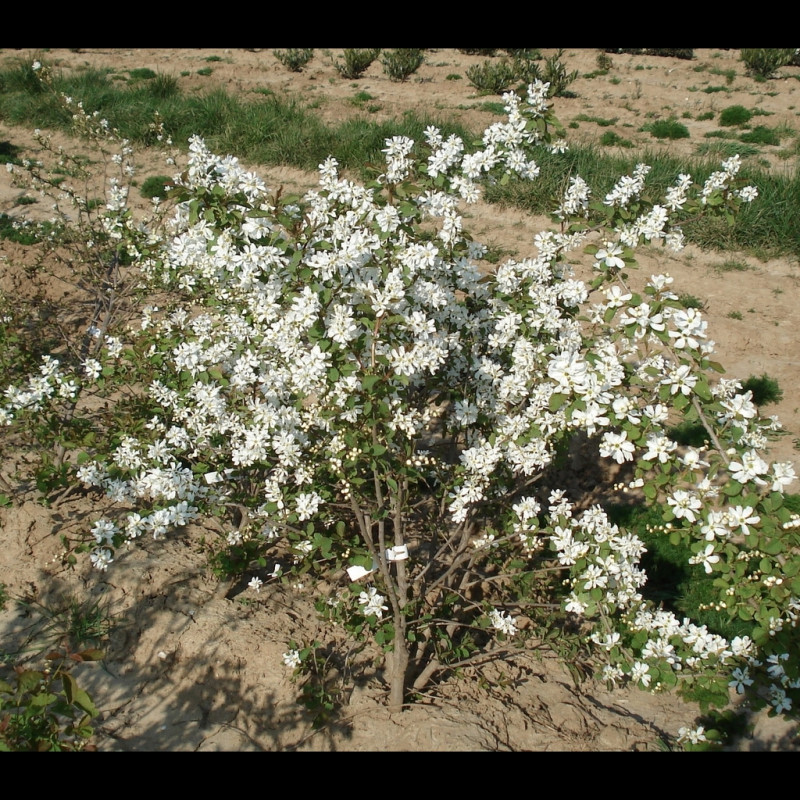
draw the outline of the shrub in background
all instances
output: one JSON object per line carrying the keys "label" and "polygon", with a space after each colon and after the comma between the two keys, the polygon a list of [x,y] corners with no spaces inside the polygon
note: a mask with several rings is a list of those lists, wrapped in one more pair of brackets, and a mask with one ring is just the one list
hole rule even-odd
{"label": "shrub in background", "polygon": [[314,49],[302,49],[291,48],[284,50],[273,50],[273,55],[288,69],[293,72],[301,72],[305,66],[309,63],[312,58],[314,53]]}
{"label": "shrub in background", "polygon": [[344,49],[342,61],[338,59],[334,60],[334,66],[341,76],[348,79],[356,79],[360,78],[378,57],[380,53],[380,49]]}
{"label": "shrub in background", "polygon": [[381,59],[384,73],[393,81],[401,82],[407,79],[411,74],[415,73],[424,62],[425,58],[423,49],[416,49],[402,48],[383,52]]}
{"label": "shrub in background", "polygon": [[745,48],[740,51],[740,58],[745,65],[748,74],[758,79],[765,80],[773,77],[778,69],[789,64],[796,55],[796,50],[792,48]]}

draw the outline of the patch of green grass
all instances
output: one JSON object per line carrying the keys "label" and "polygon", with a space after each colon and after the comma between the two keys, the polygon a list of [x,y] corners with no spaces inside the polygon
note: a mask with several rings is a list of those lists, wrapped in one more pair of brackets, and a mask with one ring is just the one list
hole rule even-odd
{"label": "patch of green grass", "polygon": [[[121,85],[104,70],[89,69],[54,75],[55,90],[81,101],[88,113],[98,112],[135,145],[151,144],[153,115],[157,111],[172,139],[182,148],[193,134],[203,137],[215,153],[234,153],[243,161],[263,165],[280,164],[313,171],[330,154],[344,167],[368,178],[367,163],[380,163],[386,137],[405,134],[416,141],[424,141],[423,131],[429,123],[440,128],[445,136],[455,133],[467,143],[475,140],[477,133],[443,119],[411,113],[380,123],[367,119],[327,125],[295,99],[278,97],[265,88],[244,97],[230,95],[222,90],[157,97],[153,79]],[[719,161],[737,152],[743,156],[760,152],[754,145],[739,142],[707,141],[691,162],[658,152],[627,154],[605,152],[599,145],[572,145],[567,153],[552,154],[545,150],[536,157],[542,169],[540,178],[532,182],[518,181],[487,187],[486,199],[518,207],[533,214],[550,213],[552,196],[558,196],[568,175],[581,174],[600,196],[609,191],[620,174],[629,174],[641,160],[653,166],[647,184],[654,197],[674,184],[677,174],[690,172],[700,185],[719,165]],[[800,177],[796,174],[771,174],[756,164],[746,164],[739,177],[759,187],[759,200],[744,207],[732,228],[723,220],[687,221],[683,228],[688,241],[703,247],[751,252],[760,255],[800,254]],[[70,131],[72,117],[51,93],[42,92],[30,84],[21,65],[0,69],[0,116],[6,124]],[[5,148],[5,159],[12,158],[10,145]]]}
{"label": "patch of green grass", "polygon": [[446,76],[446,80],[451,81],[462,80],[463,76],[457,73],[451,73]]}
{"label": "patch of green grass", "polygon": [[723,92],[730,93],[732,90],[725,86],[708,86],[701,91],[709,94]]}
{"label": "patch of green grass", "polygon": [[727,314],[727,318],[738,320],[742,320],[743,316],[741,312],[737,311],[732,311]]}
{"label": "patch of green grass", "polygon": [[715,265],[714,270],[717,272],[742,272],[751,270],[751,267],[746,262],[736,259],[728,259],[720,264]]}
{"label": "patch of green grass", "polygon": [[734,105],[726,108],[720,113],[719,124],[726,127],[735,126],[742,126],[748,124],[754,113],[741,105]]}
{"label": "patch of green grass", "polygon": [[710,74],[724,77],[726,81],[726,84],[730,86],[733,82],[736,76],[736,71],[733,69],[728,69],[724,70],[718,67],[714,67],[710,69]]}
{"label": "patch of green grass", "polygon": [[600,144],[607,147],[612,146],[627,148],[631,148],[634,147],[633,142],[620,136],[615,131],[605,131],[600,139]]}
{"label": "patch of green grass", "polygon": [[219,56],[215,55],[211,55],[211,56],[206,57],[205,61],[208,62],[221,62],[223,59]]}
{"label": "patch of green grass", "polygon": [[180,88],[177,80],[174,76],[160,73],[156,77],[148,81],[146,88],[149,94],[154,98],[158,100],[164,100],[168,98],[177,97],[180,93]]}
{"label": "patch of green grass", "polygon": [[503,116],[506,114],[504,103],[487,101],[489,102],[484,102],[477,106],[480,110],[488,112],[496,115]]}
{"label": "patch of green grass", "polygon": [[674,140],[690,137],[690,133],[687,127],[673,118],[654,121],[642,127],[642,131],[649,132],[654,138]]}
{"label": "patch of green grass", "polygon": [[44,602],[27,601],[17,600],[19,604],[25,608],[34,619],[34,623],[31,627],[26,648],[42,652],[50,650],[67,648],[70,652],[77,652],[88,647],[97,647],[105,641],[113,628],[114,620],[106,602],[101,598],[91,598],[81,599],[71,595]]}
{"label": "patch of green grass", "polygon": [[155,78],[157,74],[155,71],[149,68],[136,68],[127,72],[132,80],[149,80]]}
{"label": "patch of green grass", "polygon": [[609,81],[612,85],[619,85],[621,82],[621,78],[614,76],[616,77],[612,77]]}
{"label": "patch of green grass", "polygon": [[197,75],[204,76],[209,76],[213,73],[213,69],[210,67],[205,67],[198,70],[197,71]]}
{"label": "patch of green grass", "polygon": [[776,130],[763,126],[757,126],[750,131],[741,135],[738,140],[750,144],[770,145],[775,146],[780,145],[780,136]]}
{"label": "patch of green grass", "polygon": [[36,198],[24,195],[16,199],[15,204],[21,206],[34,204],[38,202]]}
{"label": "patch of green grass", "polygon": [[734,155],[739,155],[744,158],[758,155],[761,151],[752,145],[743,143],[739,141],[717,141],[713,142],[704,142],[699,144],[696,150],[697,154],[701,156],[721,160],[729,158]]}
{"label": "patch of green grass", "polygon": [[688,293],[683,293],[679,295],[679,301],[687,308],[692,308],[702,310],[705,308],[705,302],[696,296]]}
{"label": "patch of green grass", "polygon": [[713,111],[707,111],[709,112],[704,112],[696,116],[695,119],[698,121],[704,121],[708,120],[713,119],[715,115]]}
{"label": "patch of green grass", "polygon": [[350,102],[355,105],[359,106],[363,106],[367,102],[376,98],[367,91],[360,91],[354,95]]}
{"label": "patch of green grass", "polygon": [[574,119],[580,122],[592,122],[601,127],[609,127],[615,125],[618,121],[617,117],[610,119],[582,114],[574,116]]}

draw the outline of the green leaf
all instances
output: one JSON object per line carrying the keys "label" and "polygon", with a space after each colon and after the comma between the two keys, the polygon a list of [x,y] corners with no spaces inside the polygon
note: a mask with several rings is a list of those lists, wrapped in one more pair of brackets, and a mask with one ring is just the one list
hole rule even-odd
{"label": "green leaf", "polygon": [[26,670],[19,674],[17,680],[19,692],[29,692],[36,688],[44,677],[43,672],[31,670]]}
{"label": "green leaf", "polygon": [[785,551],[784,543],[780,539],[774,538],[776,539],[770,539],[765,542],[762,541],[760,548],[763,552],[769,555],[777,555]]}
{"label": "green leaf", "polygon": [[731,497],[735,496],[740,494],[742,490],[742,484],[732,479],[726,485],[723,490],[725,494]]}
{"label": "green leaf", "polygon": [[74,698],[73,704],[78,706],[92,717],[97,716],[99,712],[88,693],[82,689],[77,689]]}
{"label": "green leaf", "polygon": [[32,708],[44,708],[57,700],[57,695],[50,693],[41,693],[32,696],[28,705]]}
{"label": "green leaf", "polygon": [[65,695],[69,704],[73,704],[75,695],[78,690],[78,686],[76,681],[72,675],[68,673],[62,673],[62,682],[64,689]]}
{"label": "green leaf", "polygon": [[712,401],[712,394],[709,386],[707,382],[703,380],[698,380],[694,387],[694,392],[705,401]]}

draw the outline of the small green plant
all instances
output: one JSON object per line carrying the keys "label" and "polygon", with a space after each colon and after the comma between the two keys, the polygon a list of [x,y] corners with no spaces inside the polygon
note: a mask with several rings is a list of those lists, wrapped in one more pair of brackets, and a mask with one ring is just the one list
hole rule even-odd
{"label": "small green plant", "polygon": [[415,73],[424,62],[424,51],[420,49],[404,48],[399,48],[388,51],[384,51],[381,57],[384,72],[392,82],[404,82],[411,74]]}
{"label": "small green plant", "polygon": [[480,55],[490,57],[494,56],[497,52],[497,48],[485,49],[480,49],[464,48],[459,50],[459,52],[469,55]]}
{"label": "small green plant", "polygon": [[334,60],[334,66],[342,77],[353,80],[360,78],[378,57],[380,53],[380,48],[366,49],[358,49],[346,48],[343,52],[343,60],[338,59]]}
{"label": "small green plant", "polygon": [[751,268],[746,262],[735,259],[729,259],[717,265],[713,268],[718,272],[741,272],[750,270]]}
{"label": "small green plant", "polygon": [[345,685],[341,671],[334,664],[334,652],[323,648],[316,640],[310,645],[302,648],[292,640],[284,657],[287,666],[295,666],[292,681],[301,684],[301,691],[296,701],[313,715],[312,728],[319,729],[334,719],[342,705],[345,695]]}
{"label": "small green plant", "polygon": [[730,86],[733,82],[736,76],[736,71],[733,69],[729,69],[725,70],[715,67],[710,70],[711,74],[720,76],[725,78],[726,84]]}
{"label": "small green plant", "polygon": [[36,198],[24,195],[16,199],[15,204],[21,206],[34,204],[38,202]]}
{"label": "small green plant", "polygon": [[23,608],[32,620],[24,649],[42,653],[54,650],[73,652],[99,648],[107,639],[113,628],[113,617],[102,597],[80,599],[72,594],[46,603],[29,600],[17,600],[18,605]]}
{"label": "small green plant", "polygon": [[725,86],[706,86],[702,91],[707,94],[718,93],[723,92],[728,93],[732,90]]}
{"label": "small green plant", "polygon": [[601,51],[596,55],[596,65],[599,71],[607,72],[613,68],[613,60],[608,53]]}
{"label": "small green plant", "polygon": [[155,71],[149,68],[136,68],[127,72],[132,80],[147,80],[154,79],[157,74]]}
{"label": "small green plant", "polygon": [[627,148],[631,148],[634,146],[633,142],[620,136],[620,135],[613,131],[605,131],[601,137],[600,142],[602,146],[613,146]]}
{"label": "small green plant", "polygon": [[654,121],[656,122],[645,125],[642,130],[650,133],[654,138],[675,140],[685,138],[689,138],[690,133],[687,127],[673,118]]}
{"label": "small green plant", "polygon": [[737,311],[732,311],[727,314],[727,318],[738,320],[742,320],[743,316],[741,312]]}
{"label": "small green plant", "polygon": [[783,392],[777,380],[764,373],[760,377],[752,375],[742,383],[743,391],[752,391],[752,402],[757,406],[779,403],[783,397]]}
{"label": "small green plant", "polygon": [[172,75],[168,75],[160,72],[156,77],[148,82],[147,87],[148,93],[155,99],[162,100],[178,96],[180,93],[180,89],[177,79]]}
{"label": "small green plant", "polygon": [[216,55],[213,55],[206,57],[205,61],[208,62],[221,62],[222,60],[221,56]]}
{"label": "small green plant", "polygon": [[517,71],[526,84],[535,79],[539,79],[550,85],[548,96],[553,97],[575,97],[574,93],[567,89],[579,76],[579,71],[568,72],[561,59],[564,53],[564,49],[560,49],[554,54],[545,60],[543,69],[531,60],[527,60],[522,64],[518,64]]}
{"label": "small green plant", "polygon": [[205,67],[198,70],[197,69],[197,74],[201,76],[209,76],[213,73],[213,69],[210,67]]}
{"label": "small green plant", "polygon": [[449,81],[453,81],[460,80],[464,79],[462,75],[457,73],[451,73],[446,76],[446,80]]}
{"label": "small green plant", "polygon": [[496,102],[484,102],[479,105],[480,110],[486,111],[490,113],[496,114],[501,116],[505,114],[505,108],[502,103]]}
{"label": "small green plant", "polygon": [[742,126],[748,124],[753,115],[753,113],[741,105],[734,105],[726,108],[720,113],[719,124],[726,127],[735,126]]}
{"label": "small green plant", "polygon": [[780,136],[776,130],[765,126],[757,126],[750,131],[741,135],[739,138],[740,141],[750,144],[754,144],[780,146]]}
{"label": "small green plant", "polygon": [[618,122],[618,118],[616,117],[610,119],[582,114],[577,114],[574,119],[581,122],[592,122],[602,127],[609,127],[614,125]]}
{"label": "small green plant", "polygon": [[5,678],[0,679],[0,751],[11,752],[78,751],[91,749],[90,740],[93,734],[92,721],[99,713],[90,695],[80,687],[71,669],[76,663],[96,660],[102,655],[96,651],[85,651],[80,653],[49,652],[46,657],[47,666],[40,670],[17,667]]}
{"label": "small green plant", "polygon": [[[98,647],[107,637],[111,627],[111,619],[103,602],[97,599],[82,601],[70,596],[52,605],[22,600],[17,601],[33,619],[23,650],[39,654],[45,664],[40,668],[32,668],[22,663],[5,668],[0,681],[0,751],[74,751],[91,749],[90,740],[93,734],[92,720],[99,713],[90,695],[80,687],[73,673],[78,664],[103,660],[105,652]],[[9,598],[3,585],[1,608]]]}
{"label": "small green plant", "polygon": [[522,58],[534,60],[539,60],[542,58],[541,51],[537,48],[505,48],[506,52],[513,58]]}
{"label": "small green plant", "polygon": [[273,54],[280,62],[284,66],[292,72],[302,72],[303,68],[309,63],[312,58],[314,53],[314,49],[304,49],[290,48],[285,50],[273,50]]}
{"label": "small green plant", "polygon": [[360,91],[354,95],[350,102],[354,105],[361,107],[362,106],[369,101],[375,99],[373,95],[366,91]]}
{"label": "small green plant", "polygon": [[150,199],[157,197],[162,199],[166,197],[169,187],[173,185],[172,178],[160,175],[158,176],[150,176],[144,180],[140,189],[140,194],[144,197]]}
{"label": "small green plant", "polygon": [[691,308],[701,310],[705,309],[705,302],[696,296],[688,293],[682,293],[679,297],[679,302],[686,308]]}
{"label": "small green plant", "polygon": [[715,115],[713,111],[707,111],[709,112],[704,112],[698,115],[695,119],[698,121],[704,121],[713,119]]}
{"label": "small green plant", "polygon": [[745,48],[740,51],[740,56],[746,68],[748,74],[758,80],[766,80],[772,78],[778,69],[789,64],[795,56],[795,50],[784,48]]}
{"label": "small green plant", "polygon": [[698,155],[706,156],[723,159],[736,155],[743,157],[748,157],[758,155],[759,151],[757,147],[737,141],[716,141],[712,142],[704,142],[698,145],[697,150]]}
{"label": "small green plant", "polygon": [[497,61],[486,60],[481,64],[472,65],[467,69],[466,76],[472,86],[482,95],[495,94],[501,94],[507,91],[518,79],[518,72],[514,65],[504,58]]}

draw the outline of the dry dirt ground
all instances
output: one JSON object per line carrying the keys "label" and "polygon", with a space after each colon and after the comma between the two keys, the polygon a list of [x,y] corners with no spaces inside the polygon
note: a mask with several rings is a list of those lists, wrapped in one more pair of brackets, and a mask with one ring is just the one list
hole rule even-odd
{"label": "dry dirt ground", "polygon": [[[0,509],[1,579],[10,595],[51,606],[74,593],[103,600],[116,619],[103,664],[82,666],[80,676],[101,710],[94,741],[99,751],[194,750],[658,750],[698,718],[699,709],[672,696],[608,688],[588,680],[579,686],[546,650],[531,650],[499,665],[470,669],[451,677],[401,715],[389,716],[382,704],[384,690],[380,666],[369,651],[350,653],[343,669],[349,687],[341,715],[318,731],[296,699],[298,691],[281,659],[290,640],[330,642],[330,632],[316,619],[309,590],[269,584],[257,595],[241,586],[221,586],[209,576],[195,529],[167,542],[141,543],[100,576],[83,565],[72,571],[62,567],[59,534],[89,526],[95,511],[85,497],[70,497],[46,509],[28,484],[14,482],[30,460],[25,452],[8,457],[1,474],[13,489],[11,506]],[[787,68],[766,84],[746,77],[737,50],[695,50],[694,60],[615,54],[607,76],[584,77],[597,69],[597,50],[565,50],[562,61],[581,75],[570,87],[576,97],[555,100],[556,113],[574,142],[596,139],[608,129],[644,148],[693,156],[725,106],[739,104],[769,112],[768,125],[799,131],[800,68]],[[484,60],[447,49],[429,51],[419,72],[403,84],[389,81],[377,61],[358,82],[341,79],[330,61],[342,51],[319,51],[303,73],[289,73],[270,50],[193,49],[53,49],[44,54],[49,63],[66,70],[106,66],[122,79],[141,67],[176,76],[185,91],[205,92],[216,86],[255,98],[266,89],[294,97],[330,122],[361,113],[377,121],[398,117],[408,108],[458,120],[477,131],[497,118],[481,105],[498,97],[479,97],[464,76],[467,68]],[[657,271],[672,273],[677,291],[691,293],[703,300],[711,334],[730,377],[766,373],[779,380],[785,399],[767,411],[778,415],[789,432],[773,446],[773,460],[796,460],[800,423],[799,270],[794,258],[760,260],[755,254],[707,252],[691,246],[678,255],[655,249],[641,253],[638,281]],[[474,236],[513,254],[525,254],[543,221],[510,209],[480,205],[465,216]],[[759,716],[751,735],[735,744],[736,750],[796,749],[796,727]],[[0,617],[0,652],[14,652],[29,635],[32,620],[11,602]],[[26,250],[0,241],[0,290],[25,291],[17,278]],[[646,121],[676,116],[691,130],[689,139],[662,142],[639,130]],[[46,215],[46,208],[17,204],[22,193],[0,172],[0,213],[33,217]],[[285,168],[256,168],[273,187],[308,188],[316,177]],[[764,147],[763,164],[774,170],[796,170],[797,150],[789,133],[783,148]],[[0,121],[0,139],[36,153],[30,132]],[[141,178],[166,171],[158,156],[145,153]],[[4,50],[0,60],[37,55],[32,51]],[[748,269],[724,270],[734,260]],[[342,654],[350,645],[343,639],[335,644]],[[357,102],[357,93],[367,93],[371,100]],[[616,120],[603,127],[590,119]],[[713,119],[696,119],[710,110]]]}

